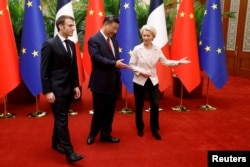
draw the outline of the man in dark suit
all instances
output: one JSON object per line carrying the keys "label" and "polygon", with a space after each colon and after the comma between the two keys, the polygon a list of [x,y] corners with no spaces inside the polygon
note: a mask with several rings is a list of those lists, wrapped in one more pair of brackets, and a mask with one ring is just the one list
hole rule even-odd
{"label": "man in dark suit", "polygon": [[87,139],[87,144],[93,144],[95,138],[100,131],[100,141],[103,142],[119,143],[120,139],[111,136],[112,128],[112,124],[115,111],[117,96],[119,92],[120,76],[119,68],[129,68],[126,64],[122,63],[123,60],[119,58],[118,42],[112,37],[116,33],[119,26],[119,18],[112,16],[106,16],[103,22],[103,25],[100,31],[96,34],[91,37],[88,41],[88,48],[90,56],[91,56],[92,68],[89,84],[89,87],[92,92],[93,102],[93,107],[94,113],[92,119],[89,135]]}
{"label": "man in dark suit", "polygon": [[54,126],[52,138],[52,148],[62,153],[66,154],[66,159],[70,162],[77,161],[83,159],[83,156],[75,153],[73,147],[71,143],[70,136],[68,128],[68,114],[72,96],[76,99],[80,97],[79,83],[76,56],[75,43],[67,39],[68,37],[73,35],[73,31],[75,30],[74,18],[70,16],[63,15],[58,18],[56,22],[58,33],[55,37],[48,40],[44,43],[41,52],[41,74],[43,94],[47,97],[46,98],[51,105],[54,117]]}

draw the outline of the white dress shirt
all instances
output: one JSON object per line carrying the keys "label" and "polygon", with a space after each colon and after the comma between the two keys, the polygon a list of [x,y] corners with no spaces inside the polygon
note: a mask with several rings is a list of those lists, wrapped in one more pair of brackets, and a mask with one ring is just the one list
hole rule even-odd
{"label": "white dress shirt", "polygon": [[[109,40],[112,50],[113,55],[115,56],[114,48],[113,43],[110,37]],[[100,30],[101,33],[104,37],[107,43],[107,41],[108,37],[106,36],[102,30]]]}

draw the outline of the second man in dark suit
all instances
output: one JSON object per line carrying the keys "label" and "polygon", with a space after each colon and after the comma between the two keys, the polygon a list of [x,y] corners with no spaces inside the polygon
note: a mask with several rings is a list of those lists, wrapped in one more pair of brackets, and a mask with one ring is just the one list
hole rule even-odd
{"label": "second man in dark suit", "polygon": [[119,59],[118,43],[113,36],[117,32],[119,25],[119,19],[114,16],[106,16],[103,22],[103,26],[99,32],[91,37],[88,42],[88,48],[91,59],[92,65],[92,69],[89,83],[89,87],[92,92],[93,102],[93,107],[94,113],[92,119],[89,135],[87,139],[87,144],[93,144],[95,138],[100,131],[100,141],[102,142],[119,143],[120,139],[111,136],[112,128],[112,124],[114,116],[116,103],[119,91],[120,77],[120,68],[128,68],[128,66],[122,62],[123,60]]}

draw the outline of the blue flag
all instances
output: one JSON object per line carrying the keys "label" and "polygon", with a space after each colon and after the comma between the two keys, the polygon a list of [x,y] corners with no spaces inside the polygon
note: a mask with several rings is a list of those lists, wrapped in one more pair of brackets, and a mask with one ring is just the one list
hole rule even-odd
{"label": "blue flag", "polygon": [[199,41],[199,49],[200,63],[201,67],[208,76],[213,83],[218,89],[222,88],[228,79],[228,78],[225,53],[222,24],[222,17],[221,13],[220,0],[208,0],[206,5],[206,9],[204,14]]}
{"label": "blue flag", "polygon": [[37,96],[42,90],[40,72],[41,47],[43,43],[46,39],[46,35],[42,12],[41,7],[40,0],[26,0],[25,2],[24,15],[22,35],[21,45],[20,62],[20,70],[22,79],[25,84],[28,88],[32,94],[33,96]]}
{"label": "blue flag", "polygon": [[[122,59],[124,59],[124,63],[128,64],[130,60],[130,57],[135,46],[139,44],[140,43],[138,27],[136,16],[135,8],[135,4],[134,0],[121,0],[120,7],[120,13],[119,17],[120,23],[117,33],[116,37],[119,43],[119,47],[120,57]],[[121,69],[121,80],[122,82],[130,93],[134,92],[133,91],[133,75],[134,75],[132,71],[128,69]]]}

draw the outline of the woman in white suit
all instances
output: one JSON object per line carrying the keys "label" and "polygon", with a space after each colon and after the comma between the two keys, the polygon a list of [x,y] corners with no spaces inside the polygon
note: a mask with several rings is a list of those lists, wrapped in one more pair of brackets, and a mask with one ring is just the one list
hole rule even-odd
{"label": "woman in white suit", "polygon": [[153,135],[157,140],[161,140],[161,136],[158,132],[159,128],[159,107],[158,103],[159,99],[158,80],[156,69],[156,65],[159,60],[163,65],[170,66],[177,66],[181,64],[186,64],[191,62],[184,58],[178,61],[174,60],[168,60],[163,54],[160,48],[152,43],[153,40],[156,35],[156,31],[154,27],[148,25],[144,25],[141,29],[140,32],[143,42],[140,44],[134,47],[133,54],[131,57],[129,64],[130,67],[134,73],[133,84],[134,82],[134,96],[136,108],[136,121],[137,133],[141,138],[144,134],[143,110],[145,98],[145,93],[147,92],[149,97],[150,103],[150,127]]}

